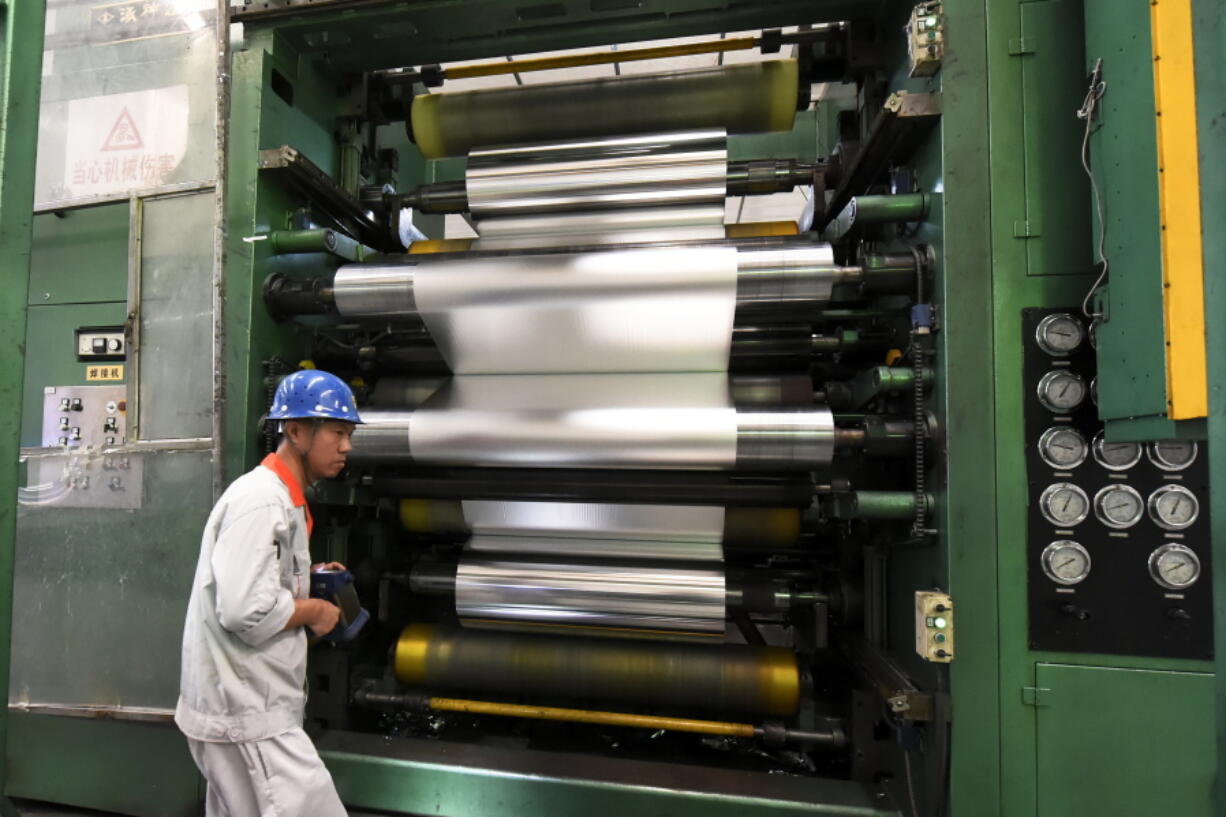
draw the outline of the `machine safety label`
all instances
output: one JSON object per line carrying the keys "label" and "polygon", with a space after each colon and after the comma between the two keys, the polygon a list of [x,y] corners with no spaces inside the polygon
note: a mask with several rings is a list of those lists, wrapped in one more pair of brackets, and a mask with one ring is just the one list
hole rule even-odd
{"label": "machine safety label", "polygon": [[91,365],[86,368],[86,381],[122,381],[124,378],[124,365]]}
{"label": "machine safety label", "polygon": [[165,185],[186,154],[190,110],[187,84],[170,87],[72,100],[68,106],[64,175],[69,197],[92,196]]}

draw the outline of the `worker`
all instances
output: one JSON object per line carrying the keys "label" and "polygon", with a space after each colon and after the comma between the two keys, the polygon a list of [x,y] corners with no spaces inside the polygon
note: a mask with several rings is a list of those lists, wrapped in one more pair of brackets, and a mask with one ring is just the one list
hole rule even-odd
{"label": "worker", "polygon": [[320,478],[336,477],[345,466],[355,425],[361,422],[351,389],[334,374],[306,369],[287,376],[279,385],[265,422],[277,422],[281,435],[277,449],[256,468],[234,481],[218,500],[207,521],[185,623],[179,699],[174,719],[186,737],[191,755],[207,782],[206,817],[343,817],[346,813],[331,778],[303,727],[307,629],[318,636],[328,634],[338,623],[339,609],[329,601],[309,597],[309,570],[345,568],[337,563],[311,565],[308,544],[313,522],[303,489]]}

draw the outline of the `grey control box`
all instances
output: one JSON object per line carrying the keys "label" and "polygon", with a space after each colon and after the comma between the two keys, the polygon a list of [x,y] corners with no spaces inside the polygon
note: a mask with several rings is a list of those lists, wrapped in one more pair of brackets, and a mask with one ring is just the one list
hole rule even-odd
{"label": "grey control box", "polygon": [[27,482],[42,496],[60,506],[135,509],[141,506],[143,457],[121,449],[127,442],[127,387],[123,385],[101,386],[51,386],[44,389],[42,440],[43,451],[29,459]]}
{"label": "grey control box", "polygon": [[75,330],[77,359],[83,361],[121,361],[126,359],[126,338],[123,326],[114,327],[82,327]]}

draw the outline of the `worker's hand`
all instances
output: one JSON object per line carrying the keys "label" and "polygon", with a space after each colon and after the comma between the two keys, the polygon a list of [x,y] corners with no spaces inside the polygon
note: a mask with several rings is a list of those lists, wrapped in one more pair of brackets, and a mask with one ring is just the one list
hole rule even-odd
{"label": "worker's hand", "polygon": [[317,572],[323,570],[343,571],[346,570],[345,566],[338,562],[332,561],[334,562],[320,563],[311,566],[311,572]]}
{"label": "worker's hand", "polygon": [[308,619],[307,625],[315,636],[324,636],[336,628],[340,615],[340,609],[332,603],[323,599],[310,599],[314,603],[310,618]]}

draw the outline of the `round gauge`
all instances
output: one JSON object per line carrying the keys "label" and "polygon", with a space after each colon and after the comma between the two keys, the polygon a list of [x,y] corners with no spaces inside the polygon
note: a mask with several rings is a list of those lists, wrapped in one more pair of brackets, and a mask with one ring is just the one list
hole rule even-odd
{"label": "round gauge", "polygon": [[1104,468],[1114,471],[1122,471],[1130,469],[1139,462],[1143,454],[1142,445],[1135,442],[1106,442],[1101,430],[1095,437],[1091,446],[1094,459]]}
{"label": "round gauge", "polygon": [[1094,406],[1098,406],[1098,399],[1097,376],[1094,376],[1091,380],[1089,390],[1091,400]]}
{"label": "round gauge", "polygon": [[1197,581],[1201,572],[1201,565],[1196,553],[1182,544],[1174,543],[1167,543],[1154,550],[1149,559],[1149,570],[1154,581],[1162,587],[1173,590],[1179,590],[1189,587]]}
{"label": "round gauge", "polygon": [[1094,497],[1094,510],[1097,517],[1107,528],[1124,529],[1134,526],[1141,518],[1145,511],[1145,503],[1141,495],[1132,486],[1121,484],[1113,484],[1100,489]]}
{"label": "round gauge", "polygon": [[1039,501],[1040,509],[1045,518],[1054,525],[1064,527],[1077,525],[1086,519],[1090,508],[1090,502],[1085,492],[1079,487],[1070,483],[1054,483],[1046,488],[1041,495]]}
{"label": "round gauge", "polygon": [[1043,351],[1052,356],[1066,356],[1078,348],[1085,339],[1085,331],[1081,322],[1069,313],[1055,313],[1047,316],[1041,320],[1036,329],[1036,339],[1039,346]]}
{"label": "round gauge", "polygon": [[1088,338],[1092,349],[1097,350],[1098,346],[1097,329],[1099,323],[1098,319],[1091,322],[1088,332]]}
{"label": "round gauge", "polygon": [[1152,442],[1147,446],[1147,455],[1151,462],[1160,469],[1167,471],[1177,471],[1185,469],[1195,461],[1198,451],[1198,447],[1196,441],[1171,439]]}
{"label": "round gauge", "polygon": [[1148,501],[1149,514],[1155,523],[1167,530],[1181,530],[1187,528],[1197,520],[1199,513],[1199,503],[1196,496],[1188,489],[1181,485],[1171,485],[1160,487],[1151,494]]}
{"label": "round gauge", "polygon": [[1055,470],[1062,470],[1076,468],[1086,460],[1089,452],[1089,446],[1085,438],[1078,430],[1067,427],[1053,427],[1046,430],[1040,438],[1038,444],[1038,451],[1043,461]]}
{"label": "round gauge", "polygon": [[1068,414],[1081,405],[1087,394],[1086,382],[1078,375],[1072,372],[1061,370],[1054,370],[1045,374],[1038,384],[1038,396],[1041,403],[1052,412],[1059,414]]}
{"label": "round gauge", "polygon": [[1077,542],[1069,540],[1059,540],[1048,545],[1041,554],[1041,563],[1043,571],[1052,581],[1062,585],[1074,585],[1083,581],[1089,574],[1091,566],[1091,559],[1087,550]]}

